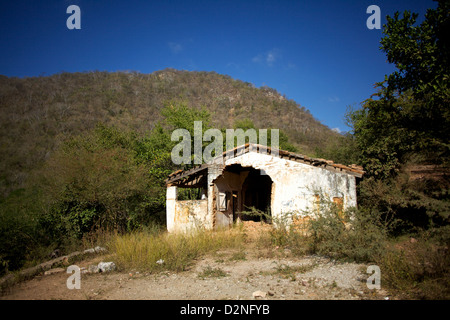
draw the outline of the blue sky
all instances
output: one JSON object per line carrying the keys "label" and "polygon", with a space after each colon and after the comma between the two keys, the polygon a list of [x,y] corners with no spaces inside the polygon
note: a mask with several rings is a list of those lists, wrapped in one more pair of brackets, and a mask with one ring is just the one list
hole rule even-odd
{"label": "blue sky", "polygon": [[[346,130],[344,116],[347,106],[359,107],[361,102],[375,92],[374,83],[382,80],[395,69],[387,63],[385,54],[379,50],[382,30],[366,28],[367,7],[373,4],[380,7],[382,26],[386,21],[385,16],[398,11],[410,10],[423,16],[428,8],[437,8],[436,2],[430,0],[410,1],[361,0],[357,1],[257,1],[233,0],[221,1],[155,0],[145,1],[83,0],[45,1],[18,0],[2,3],[0,9],[0,75],[23,77],[55,74],[60,72],[105,71],[134,71],[149,73],[169,67],[188,71],[212,71],[251,83],[257,87],[268,85],[311,111],[314,117],[331,128]],[[71,4],[81,8],[81,30],[69,30],[65,23],[70,16],[66,11]]]}

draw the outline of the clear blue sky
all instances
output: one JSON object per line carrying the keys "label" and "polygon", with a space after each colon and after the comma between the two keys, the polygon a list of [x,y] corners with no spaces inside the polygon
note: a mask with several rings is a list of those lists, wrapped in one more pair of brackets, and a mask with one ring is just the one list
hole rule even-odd
{"label": "clear blue sky", "polygon": [[[149,73],[169,67],[192,71],[215,71],[253,84],[257,87],[264,85],[274,88],[308,109],[320,121],[331,128],[347,129],[343,120],[347,105],[358,106],[375,91],[374,83],[382,80],[395,69],[386,62],[385,54],[379,50],[382,31],[365,27],[370,14],[365,11],[370,4],[378,5],[381,10],[381,25],[386,22],[385,16],[398,11],[410,10],[419,13],[422,18],[428,8],[437,8],[437,3],[431,0],[411,1],[360,0],[356,1],[251,1],[239,0],[213,1],[163,0],[135,1],[94,0],[38,1],[15,0],[2,3],[0,7],[0,75],[21,77],[49,75],[61,72],[104,71],[122,71],[127,70]],[[78,5],[81,10],[81,30],[69,30],[65,24],[70,15],[65,12],[69,5]]]}

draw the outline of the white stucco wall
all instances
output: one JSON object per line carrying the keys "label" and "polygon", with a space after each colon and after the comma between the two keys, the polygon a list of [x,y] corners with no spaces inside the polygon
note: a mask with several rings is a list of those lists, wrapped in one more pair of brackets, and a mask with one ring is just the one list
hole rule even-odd
{"label": "white stucco wall", "polygon": [[305,164],[294,161],[255,152],[250,152],[232,158],[225,161],[225,165],[238,164],[242,166],[250,166],[256,169],[260,169],[269,175],[273,182],[272,195],[272,215],[275,219],[280,218],[286,214],[293,213],[303,215],[314,214],[314,207],[316,199],[316,195],[320,195],[332,201],[335,196],[343,199],[344,209],[354,206],[356,206],[356,184],[355,177],[344,173],[330,171],[326,169]]}
{"label": "white stucco wall", "polygon": [[208,226],[208,203],[207,199],[201,200],[177,200],[177,187],[173,186],[167,188],[166,197],[166,221],[168,232],[188,231],[193,228]]}
{"label": "white stucco wall", "polygon": [[[357,205],[356,192],[356,180],[355,176],[340,172],[336,172],[294,161],[255,152],[250,152],[225,160],[225,165],[237,164],[246,167],[263,170],[272,179],[271,212],[274,220],[286,217],[292,214],[314,217],[317,212],[317,197],[333,201],[333,198],[342,198],[344,210]],[[176,187],[167,187],[167,227],[169,232],[181,230],[185,231],[200,224],[206,229],[211,229],[232,224],[232,215],[228,212],[218,212],[215,201],[218,188],[224,190],[240,190],[245,177],[242,173],[237,175],[223,170],[222,166],[208,168],[207,199],[191,201],[176,201]]]}
{"label": "white stucco wall", "polygon": [[175,207],[177,196],[177,187],[173,186],[168,186],[166,192],[166,223],[168,231],[171,232],[175,231],[176,226],[175,223]]}

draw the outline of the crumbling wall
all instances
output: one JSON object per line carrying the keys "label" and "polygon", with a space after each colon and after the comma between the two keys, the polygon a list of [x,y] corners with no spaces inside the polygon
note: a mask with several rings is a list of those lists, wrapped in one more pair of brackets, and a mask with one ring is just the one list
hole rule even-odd
{"label": "crumbling wall", "polygon": [[230,227],[233,222],[233,202],[232,195],[233,191],[238,193],[237,199],[239,200],[238,209],[242,208],[242,195],[241,197],[242,186],[244,181],[248,175],[248,171],[246,172],[235,173],[224,170],[222,175],[221,175],[214,180],[215,189],[214,190],[215,194],[226,194],[227,196],[226,210],[219,210],[217,207],[217,202],[218,200],[216,196],[215,201],[215,207],[216,211],[215,218],[215,228]]}
{"label": "crumbling wall", "polygon": [[202,227],[206,225],[207,211],[207,199],[203,200],[188,200],[176,201],[175,206],[174,222],[178,230],[183,231],[187,231],[194,228],[198,228]]}
{"label": "crumbling wall", "polygon": [[303,163],[256,152],[249,152],[225,160],[224,165],[212,165],[208,167],[207,186],[207,200],[176,201],[177,188],[173,186],[167,187],[167,227],[169,231],[186,230],[200,226],[206,229],[215,229],[232,225],[233,221],[232,208],[230,204],[226,210],[218,211],[217,204],[219,192],[238,192],[239,210],[242,210],[242,185],[248,173],[243,172],[235,173],[226,170],[226,166],[238,164],[244,167],[251,167],[269,175],[272,181],[271,202],[271,214],[274,221],[291,217],[296,214],[298,222],[303,221],[305,217],[312,218],[319,212],[318,208],[322,201],[334,202],[344,210],[350,207],[356,206],[356,177],[343,172],[333,171]]}
{"label": "crumbling wall", "polygon": [[169,232],[186,231],[198,227],[207,225],[208,207],[208,199],[200,200],[177,200],[177,187],[173,186],[167,187],[166,200],[166,206],[167,228]]}
{"label": "crumbling wall", "polygon": [[178,227],[175,223],[175,214],[176,210],[175,209],[177,198],[177,187],[175,186],[168,186],[166,192],[166,222],[167,228],[169,232],[173,232]]}
{"label": "crumbling wall", "polygon": [[226,160],[225,165],[238,164],[242,166],[250,166],[256,169],[259,169],[269,175],[273,182],[272,193],[271,213],[274,220],[281,219],[287,216],[294,214],[306,216],[312,216],[318,212],[314,209],[317,205],[317,199],[327,200],[332,201],[336,198],[341,198],[343,209],[356,206],[356,184],[355,177],[344,173],[330,171],[326,169],[273,156],[254,152],[250,152]]}

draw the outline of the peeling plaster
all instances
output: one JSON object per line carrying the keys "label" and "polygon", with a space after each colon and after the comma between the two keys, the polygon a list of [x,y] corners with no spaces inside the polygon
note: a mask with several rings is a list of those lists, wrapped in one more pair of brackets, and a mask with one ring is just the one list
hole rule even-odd
{"label": "peeling plaster", "polygon": [[216,207],[215,198],[216,188],[240,192],[246,177],[242,172],[238,174],[226,171],[225,167],[235,164],[261,170],[272,179],[271,212],[273,218],[277,219],[294,213],[301,216],[314,216],[317,206],[317,198],[318,194],[330,201],[334,198],[343,198],[343,210],[356,205],[356,177],[342,172],[334,172],[320,167],[255,152],[248,152],[225,160],[224,166],[217,165],[208,167],[207,191],[209,197],[202,204],[192,203],[183,205],[172,196],[173,191],[167,191],[167,223],[169,231],[177,229],[188,229],[195,226],[194,224],[200,222],[207,230],[231,225],[233,221],[229,211],[225,212],[219,212]]}

